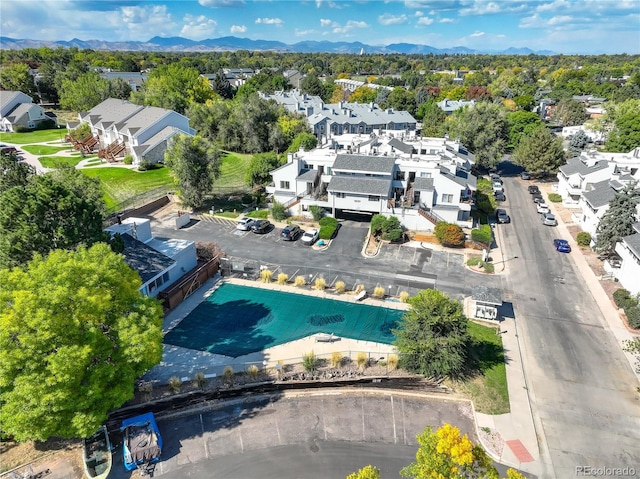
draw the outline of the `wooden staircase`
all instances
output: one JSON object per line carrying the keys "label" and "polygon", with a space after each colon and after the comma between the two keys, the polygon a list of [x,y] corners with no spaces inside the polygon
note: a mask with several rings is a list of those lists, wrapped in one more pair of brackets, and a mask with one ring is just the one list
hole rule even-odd
{"label": "wooden staircase", "polygon": [[124,142],[119,142],[117,139],[105,148],[98,151],[98,158],[105,159],[110,162],[115,162],[117,156],[126,150],[126,146]]}
{"label": "wooden staircase", "polygon": [[421,207],[421,208],[418,209],[418,213],[433,224],[435,225],[439,222],[441,222],[446,221],[433,212],[428,210]]}

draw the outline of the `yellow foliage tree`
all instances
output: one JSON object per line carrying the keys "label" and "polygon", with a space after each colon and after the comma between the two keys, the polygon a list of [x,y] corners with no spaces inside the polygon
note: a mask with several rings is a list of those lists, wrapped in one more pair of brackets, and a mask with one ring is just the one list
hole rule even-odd
{"label": "yellow foliage tree", "polygon": [[380,479],[380,470],[374,466],[368,465],[361,469],[356,472],[349,474],[345,479]]}

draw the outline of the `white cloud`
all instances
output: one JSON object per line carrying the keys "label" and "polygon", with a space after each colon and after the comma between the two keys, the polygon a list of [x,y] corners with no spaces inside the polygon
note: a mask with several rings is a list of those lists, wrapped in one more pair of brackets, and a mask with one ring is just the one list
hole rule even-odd
{"label": "white cloud", "polygon": [[244,33],[247,31],[247,27],[243,25],[232,25],[230,29],[230,32],[233,33]]}
{"label": "white cloud", "polygon": [[[120,37],[130,39],[147,39],[151,36],[156,35],[173,35],[178,27],[168,11],[165,5],[148,5],[143,6],[126,6],[115,12],[103,12],[100,17],[104,27],[106,27],[108,16],[113,22],[113,13],[119,14],[122,25],[115,28],[119,30],[125,29],[127,33],[120,32]],[[95,17],[89,24],[95,25]]]}
{"label": "white cloud", "polygon": [[342,3],[342,4],[335,2],[331,0],[316,0],[315,3],[317,8],[326,7],[330,8],[337,9],[347,8],[349,5],[345,2]]}
{"label": "white cloud", "polygon": [[542,28],[545,24],[545,22],[537,13],[529,17],[522,17],[519,23],[519,28]]}
{"label": "white cloud", "polygon": [[404,14],[396,16],[388,13],[379,16],[378,19],[379,23],[386,26],[389,25],[401,24],[406,23],[408,19],[406,15]]}
{"label": "white cloud", "polygon": [[477,0],[469,7],[460,9],[459,14],[463,16],[482,15],[492,14],[496,14],[501,12],[501,8],[499,4],[492,1]]}
{"label": "white cloud", "polygon": [[485,34],[485,32],[476,31],[469,36],[472,37],[477,37],[484,36]]}
{"label": "white cloud", "polygon": [[184,24],[180,32],[180,35],[194,40],[201,40],[209,37],[214,33],[218,22],[203,15],[197,16],[186,14],[183,19]]}
{"label": "white cloud", "polygon": [[573,21],[573,17],[566,15],[562,15],[564,16],[555,16],[550,19],[549,18],[548,25],[552,25],[563,24]]}
{"label": "white cloud", "polygon": [[414,14],[415,16],[420,17],[424,15],[424,12],[419,10],[417,10]]}
{"label": "white cloud", "polygon": [[536,7],[536,12],[544,12],[555,11],[563,9],[567,9],[572,5],[568,1],[564,0],[556,0],[550,3],[544,3]]}
{"label": "white cloud", "polygon": [[434,23],[434,21],[432,18],[426,17],[420,17],[417,23],[419,25],[427,26],[430,25]]}
{"label": "white cloud", "polygon": [[332,29],[333,33],[343,34],[351,31],[357,28],[366,28],[370,25],[363,21],[358,21],[350,20],[343,26],[338,26]]}
{"label": "white cloud", "polygon": [[262,24],[275,25],[280,26],[284,24],[283,20],[279,18],[270,18],[264,17],[266,18],[257,18],[255,21],[256,24]]}
{"label": "white cloud", "polygon": [[311,35],[319,32],[316,32],[318,31],[312,29],[306,30],[301,30],[295,29],[294,31],[294,35],[297,37],[301,37]]}
{"label": "white cloud", "polygon": [[339,25],[338,23],[332,20],[328,19],[320,19],[320,23],[321,27],[338,27]]}
{"label": "white cloud", "polygon": [[454,23],[455,21],[454,19],[450,18],[442,18],[437,22],[442,23]]}
{"label": "white cloud", "polygon": [[205,7],[215,8],[224,7],[240,7],[245,5],[245,0],[198,0],[199,4]]}

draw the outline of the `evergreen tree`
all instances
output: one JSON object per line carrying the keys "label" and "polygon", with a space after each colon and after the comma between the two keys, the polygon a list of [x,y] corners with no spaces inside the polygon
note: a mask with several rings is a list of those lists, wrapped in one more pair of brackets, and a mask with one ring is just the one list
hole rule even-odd
{"label": "evergreen tree", "polygon": [[561,140],[550,132],[550,130],[544,126],[540,126],[530,131],[527,136],[523,136],[520,141],[513,154],[514,162],[523,167],[528,171],[534,174],[538,174],[555,170],[565,163],[565,157]]}
{"label": "evergreen tree", "polygon": [[600,253],[606,255],[611,255],[614,251],[616,243],[620,241],[622,237],[630,235],[634,232],[633,226],[638,220],[637,206],[640,199],[640,190],[636,188],[637,184],[633,183],[626,186],[623,190],[616,194],[609,204],[609,207],[600,220],[597,227],[595,250]]}

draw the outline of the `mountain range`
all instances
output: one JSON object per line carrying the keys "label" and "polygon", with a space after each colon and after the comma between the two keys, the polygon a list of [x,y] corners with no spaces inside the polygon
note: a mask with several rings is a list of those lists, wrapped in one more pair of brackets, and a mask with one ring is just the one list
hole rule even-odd
{"label": "mountain range", "polygon": [[0,41],[0,49],[18,49],[48,47],[54,49],[59,47],[68,48],[121,51],[193,52],[216,52],[241,50],[310,53],[332,53],[355,54],[363,53],[372,54],[459,54],[468,55],[472,54],[539,55],[554,55],[555,53],[547,50],[535,51],[528,48],[509,48],[500,51],[478,50],[460,46],[441,49],[422,44],[400,43],[378,46],[369,45],[358,42],[304,41],[293,44],[287,44],[278,41],[256,40],[231,36],[196,41],[181,37],[154,37],[145,42],[135,41],[80,40],[75,38],[69,41],[49,41],[26,39],[15,39],[1,36]]}

